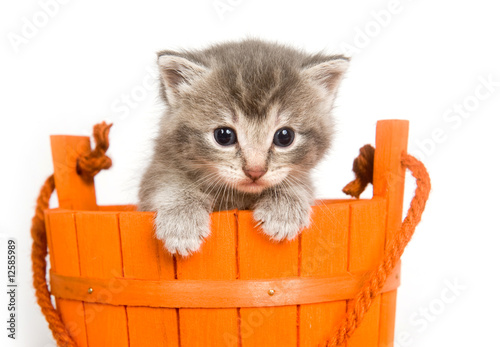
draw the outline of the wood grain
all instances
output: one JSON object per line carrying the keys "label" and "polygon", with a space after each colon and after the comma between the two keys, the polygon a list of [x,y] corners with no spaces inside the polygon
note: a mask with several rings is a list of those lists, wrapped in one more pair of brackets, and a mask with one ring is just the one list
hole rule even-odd
{"label": "wood grain", "polygon": [[[123,271],[120,238],[117,213],[107,212],[76,212],[77,238],[79,249],[81,272],[82,276],[108,279],[108,286],[104,290],[93,292],[92,295],[103,298],[109,298],[123,289],[112,280],[116,277],[123,277]],[[118,347],[129,346],[128,325],[125,307],[99,304],[85,303],[84,307],[89,346],[114,346]]]}
{"label": "wood grain", "polygon": [[[200,251],[187,258],[178,258],[177,267],[177,276],[179,280],[196,279],[235,280],[237,276],[236,249],[237,226],[235,211],[223,211],[211,214],[211,221],[212,233],[205,241]],[[194,346],[218,346],[233,345],[237,343],[239,334],[238,327],[238,317],[236,308],[220,309],[195,309],[181,308],[179,312],[180,336],[181,345],[189,347]]]}
{"label": "wood grain", "polygon": [[[301,235],[301,256],[300,273],[301,277],[318,276],[326,276],[346,272],[348,263],[349,208],[349,204],[345,203],[341,205],[318,205],[313,210],[313,221],[310,229],[303,231]],[[343,316],[346,310],[346,302],[341,300],[336,302],[306,305],[301,305],[299,309],[300,330],[299,335],[300,346],[316,346],[326,340],[333,327]]]}
{"label": "wood grain", "polygon": [[[175,275],[173,257],[165,251],[161,242],[157,240],[154,234],[154,213],[122,212],[119,216],[119,223],[123,256],[123,270],[125,278],[152,280],[175,280]],[[176,308],[127,307],[128,327],[131,347],[149,346],[170,347],[178,347],[178,336],[177,315]],[[136,292],[136,296],[142,296],[143,292]]]}
{"label": "wood grain", "polygon": [[[385,199],[375,198],[372,200],[351,204],[350,228],[349,241],[349,262],[348,267],[349,271],[370,270],[375,268],[382,259],[384,251],[385,235],[384,236],[386,215],[385,206]],[[380,296],[373,300],[371,307],[365,316],[360,325],[347,343],[347,347],[359,347],[378,346],[379,339],[380,303]]]}
{"label": "wood grain", "polygon": [[[117,287],[123,287],[120,291],[102,301],[97,297],[86,292],[90,286],[96,290],[105,290],[109,280],[79,276],[64,276],[51,272],[51,292],[55,297],[72,300],[107,304],[116,306],[170,308],[214,308],[269,307],[315,304],[352,299],[362,287],[367,276],[371,275],[371,270],[357,272],[345,272],[327,276],[316,277],[287,277],[264,280],[263,279],[249,280],[151,280],[132,278],[114,278],[113,280]],[[394,291],[399,285],[399,266],[388,277],[381,292]],[[287,288],[287,291],[276,291],[271,297],[268,293],[269,288]]]}
{"label": "wood grain", "polygon": [[[79,136],[50,136],[54,173],[54,177],[59,206],[60,209],[79,210],[96,210],[96,202],[95,189],[93,180],[84,181],[78,174],[76,170],[78,156],[90,153],[90,138]],[[47,232],[49,252],[51,263],[51,270],[63,275],[81,275],[75,217],[73,213],[53,212],[47,215]],[[66,300],[56,300],[56,305],[69,333],[78,345],[87,346],[87,334],[84,316],[84,306],[82,302]]]}
{"label": "wood grain", "polygon": [[[394,235],[400,227],[402,219],[402,211],[404,195],[405,171],[401,164],[402,153],[406,152],[408,139],[409,125],[409,121],[397,120],[386,120],[377,122],[375,159],[374,166],[373,192],[374,196],[385,198],[387,202],[386,208],[387,212],[386,228],[385,232],[386,238],[385,244],[388,245],[394,237]],[[397,291],[382,294],[380,315],[381,319],[380,330],[380,339],[379,343],[380,347],[392,347],[394,343],[394,334]]]}
{"label": "wood grain", "polygon": [[[278,243],[270,241],[269,237],[263,234],[261,229],[257,228],[251,211],[239,211],[238,216],[238,251],[240,278],[245,279],[292,277],[298,276],[298,239]],[[240,312],[241,318],[241,346],[297,346],[297,305],[273,308],[241,308]],[[286,291],[286,287],[270,288],[277,292]]]}
{"label": "wood grain", "polygon": [[[46,211],[46,226],[50,259],[51,271],[61,275],[74,276],[80,276],[80,266],[74,213],[69,211],[59,210]],[[84,314],[83,302],[63,299],[56,299],[56,307],[59,312],[68,332],[76,343],[80,346],[87,346],[87,335]]]}
{"label": "wood grain", "polygon": [[74,210],[97,210],[94,182],[93,180],[83,180],[76,170],[77,160],[79,156],[90,152],[90,141],[89,137],[77,136],[66,136],[61,135],[50,137],[51,141],[52,154],[54,169],[54,176],[59,205],[62,208]]}

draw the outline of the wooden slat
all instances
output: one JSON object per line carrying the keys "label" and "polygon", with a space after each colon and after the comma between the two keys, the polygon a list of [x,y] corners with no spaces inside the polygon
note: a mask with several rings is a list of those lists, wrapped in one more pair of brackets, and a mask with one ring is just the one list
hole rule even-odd
{"label": "wooden slat", "polygon": [[[407,146],[409,126],[409,122],[401,120],[385,120],[377,122],[376,145],[374,168],[373,191],[374,196],[382,197],[386,199],[387,203],[386,240],[386,248],[401,225],[404,193],[405,171],[401,165],[401,154],[407,150]],[[380,336],[379,345],[382,347],[392,347],[394,343],[395,315],[397,291],[382,294],[381,302],[380,321]]]}
{"label": "wooden slat", "polygon": [[[222,211],[211,214],[211,223],[212,233],[204,242],[200,251],[187,258],[178,257],[177,266],[177,276],[178,280],[197,279],[233,280],[237,278],[236,247],[237,228],[235,211]],[[237,309],[233,308],[223,309],[194,309],[180,308],[179,313],[180,336],[181,346],[191,347],[200,346],[230,346],[238,343],[238,322]]]}
{"label": "wooden slat", "polygon": [[[77,240],[75,225],[74,213],[68,211],[64,212],[60,211],[46,211],[46,226],[50,259],[51,271],[62,275],[73,276],[80,276],[80,271]],[[56,299],[56,306],[69,333],[78,346],[87,346],[87,337],[84,315],[83,302],[63,299]]]}
{"label": "wooden slat", "polygon": [[50,136],[54,169],[54,175],[57,195],[59,203],[59,207],[74,210],[97,210],[94,184],[94,180],[83,180],[81,176],[77,174],[76,167],[77,158],[82,154],[86,154],[90,152],[90,140],[88,137],[76,136]]}
{"label": "wooden slat", "polygon": [[132,212],[137,211],[137,206],[135,205],[100,205],[96,207],[98,211],[109,212]]}
{"label": "wooden slat", "polygon": [[396,290],[385,293],[382,294],[380,300],[380,322],[379,343],[378,347],[390,347],[394,346],[395,324],[396,318],[395,320],[396,308],[397,290]]}
{"label": "wooden slat", "polygon": [[[349,262],[348,267],[349,271],[356,271],[374,269],[382,259],[384,251],[385,235],[385,199],[374,198],[372,200],[351,204],[349,243]],[[380,297],[376,297],[360,325],[347,343],[347,347],[359,347],[378,346],[379,334]]]}
{"label": "wooden slat", "polygon": [[[76,220],[77,236],[80,260],[81,276],[109,279],[109,285],[107,290],[92,293],[93,296],[109,297],[123,289],[112,282],[114,277],[123,277],[120,238],[117,214],[108,212],[76,212]],[[89,346],[97,346],[118,347],[129,346],[126,311],[125,307],[85,303],[84,307]]]}
{"label": "wooden slat", "polygon": [[[171,280],[175,279],[174,263],[173,258],[163,247],[161,242],[157,240],[154,234],[154,217],[153,213],[124,212],[119,214],[119,220],[123,257],[123,270],[125,278],[160,280]],[[128,327],[131,347],[152,346],[167,347],[178,347],[178,337],[177,314],[176,309],[172,309],[137,307],[127,307]]]}
{"label": "wooden slat", "polygon": [[[245,279],[292,277],[298,276],[298,238],[290,242],[286,241],[279,243],[272,242],[260,229],[256,228],[251,211],[239,211],[238,216],[238,251],[240,278]],[[241,341],[241,346],[281,346],[285,347],[297,345],[297,305],[272,308],[240,308],[241,323],[240,327]],[[277,291],[286,291],[287,288],[268,288]]]}
{"label": "wooden slat", "polygon": [[[309,229],[302,232],[301,239],[300,275],[304,277],[315,276],[326,276],[341,273],[347,271],[348,257],[349,213],[349,207],[348,203],[333,205],[320,205],[313,208],[313,223]],[[333,328],[338,323],[346,312],[346,301],[338,301],[329,303],[305,305],[299,306],[299,336],[300,346],[316,346],[327,339]]]}
{"label": "wooden slat", "polygon": [[[272,307],[326,303],[351,299],[356,295],[363,286],[366,277],[370,275],[372,270],[356,272],[345,272],[328,276],[316,277],[287,277],[271,279],[243,280],[164,280],[150,280],[131,278],[113,278],[115,285],[124,288],[119,292],[114,293],[113,297],[106,297],[101,302],[98,298],[86,292],[90,286],[96,290],[103,290],[107,288],[110,279],[102,279],[77,276],[65,276],[51,273],[51,292],[56,297],[72,300],[113,305],[117,306],[167,308],[211,308]],[[381,292],[393,291],[399,287],[399,264],[387,278]],[[287,288],[287,291],[276,291],[273,296],[268,295],[268,288]]]}

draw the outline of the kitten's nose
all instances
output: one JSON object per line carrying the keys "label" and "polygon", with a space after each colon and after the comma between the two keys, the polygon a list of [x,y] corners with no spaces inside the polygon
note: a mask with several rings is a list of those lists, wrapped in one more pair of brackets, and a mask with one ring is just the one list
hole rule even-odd
{"label": "kitten's nose", "polygon": [[251,168],[243,169],[244,172],[246,176],[250,178],[254,181],[256,181],[264,175],[267,171],[268,170],[260,167],[253,167]]}

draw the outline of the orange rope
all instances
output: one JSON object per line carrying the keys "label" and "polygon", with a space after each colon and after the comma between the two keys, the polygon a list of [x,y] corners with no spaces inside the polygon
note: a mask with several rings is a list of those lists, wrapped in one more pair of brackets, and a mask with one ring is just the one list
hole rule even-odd
{"label": "orange rope", "polygon": [[[353,300],[349,300],[347,312],[345,316],[339,325],[335,330],[331,338],[325,342],[324,346],[329,347],[342,346],[352,335],[371,306],[373,299],[379,295],[389,274],[391,274],[395,266],[401,257],[405,248],[412,237],[416,227],[420,221],[431,189],[430,179],[426,169],[422,163],[414,157],[405,153],[402,157],[402,164],[405,168],[409,169],[416,180],[417,187],[406,216],[399,230],[392,241],[386,252],[382,261],[378,267],[366,281],[363,287]],[[373,156],[369,150],[361,150],[358,162],[369,163],[364,166],[373,172]],[[362,188],[355,191],[350,191],[351,195],[358,197],[366,185]],[[355,171],[357,178],[359,177],[359,173]],[[352,188],[353,184],[349,184],[344,190],[349,186]],[[355,185],[361,187],[360,183]]]}
{"label": "orange rope", "polygon": [[96,143],[95,148],[88,155],[77,158],[77,173],[87,180],[91,180],[95,176],[103,169],[109,169],[112,165],[111,159],[105,155],[106,152],[109,147],[109,132],[112,124],[107,125],[105,122],[103,122],[94,126],[94,131],[93,135]]}
{"label": "orange rope", "polygon": [[375,148],[370,145],[365,145],[360,149],[360,153],[358,157],[354,160],[352,169],[356,176],[355,180],[351,182],[343,188],[343,192],[356,198],[359,198],[360,194],[364,191],[367,185],[373,181],[373,166],[374,160]]}
{"label": "orange rope", "polygon": [[[31,234],[33,239],[31,259],[32,257],[33,283],[37,301],[48,323],[53,335],[59,346],[72,347],[77,346],[66,329],[57,310],[53,306],[50,293],[47,286],[46,273],[47,264],[46,259],[47,253],[47,241],[44,212],[49,206],[49,200],[55,188],[54,176],[50,175],[47,179],[42,187],[37,200],[35,214],[32,220]],[[101,169],[108,169],[111,165],[111,160],[104,154],[109,146],[108,135],[110,126],[103,122],[94,126],[94,136],[96,143],[95,149],[85,156],[79,158],[77,162],[77,172],[87,179],[94,177]]]}

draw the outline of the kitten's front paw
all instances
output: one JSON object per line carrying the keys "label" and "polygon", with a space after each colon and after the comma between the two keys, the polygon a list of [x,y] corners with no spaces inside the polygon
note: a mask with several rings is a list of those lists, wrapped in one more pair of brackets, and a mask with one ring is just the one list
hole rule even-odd
{"label": "kitten's front paw", "polygon": [[311,209],[309,205],[305,206],[284,205],[277,204],[276,206],[272,205],[265,206],[261,206],[255,209],[254,214],[254,218],[262,228],[263,232],[269,236],[272,240],[279,241],[286,239],[290,240],[296,237],[300,231],[310,225],[310,215]]}
{"label": "kitten's front paw", "polygon": [[158,210],[155,221],[156,227],[156,235],[158,239],[162,240],[166,249],[173,254],[178,254],[182,256],[187,256],[199,250],[204,240],[210,233],[210,221],[208,212],[202,211],[195,211],[195,209],[181,206],[173,209],[162,209]]}

